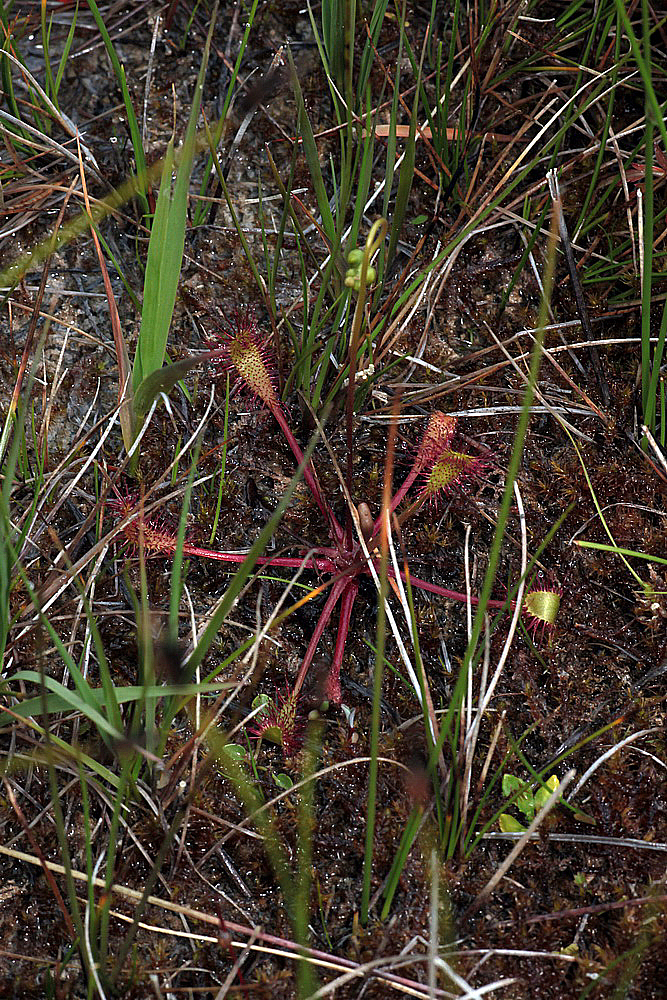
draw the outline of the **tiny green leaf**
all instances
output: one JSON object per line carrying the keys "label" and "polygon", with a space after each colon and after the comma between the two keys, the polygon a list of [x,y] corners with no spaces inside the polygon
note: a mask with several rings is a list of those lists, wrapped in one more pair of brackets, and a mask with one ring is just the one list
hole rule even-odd
{"label": "tiny green leaf", "polygon": [[277,726],[270,726],[262,730],[261,734],[262,738],[282,747],[283,743],[283,731],[281,727],[276,725]]}
{"label": "tiny green leaf", "polygon": [[525,816],[531,822],[535,813],[535,801],[532,792],[528,787],[526,790],[519,795],[515,803],[517,807]]}
{"label": "tiny green leaf", "polygon": [[522,779],[510,774],[504,774],[502,781],[502,792],[505,797],[510,797],[521,788],[525,783]]}
{"label": "tiny green leaf", "polygon": [[281,788],[286,790],[292,788],[293,782],[289,775],[282,773],[277,773],[273,775],[276,785]]}
{"label": "tiny green leaf", "polygon": [[501,832],[506,833],[520,833],[525,832],[525,828],[515,818],[508,814],[502,813],[499,818],[499,824]]}
{"label": "tiny green leaf", "polygon": [[143,379],[137,388],[134,399],[135,412],[140,419],[144,417],[159,393],[168,394],[176,383],[202,362],[210,359],[212,352],[205,352],[167,365],[154,370]]}
{"label": "tiny green leaf", "polygon": [[269,696],[265,693],[261,693],[254,698],[252,702],[252,708],[255,709],[262,705],[263,711],[257,714],[261,715],[265,713],[267,707],[271,704],[271,700]]}
{"label": "tiny green leaf", "polygon": [[546,782],[544,786],[540,787],[535,794],[534,799],[535,807],[538,811],[543,808],[551,794],[558,787],[559,783],[558,779],[556,775],[552,775]]}

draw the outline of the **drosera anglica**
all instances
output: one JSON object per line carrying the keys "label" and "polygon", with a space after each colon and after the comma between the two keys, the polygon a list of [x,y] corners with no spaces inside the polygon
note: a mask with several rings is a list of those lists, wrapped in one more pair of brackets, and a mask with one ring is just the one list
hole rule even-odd
{"label": "drosera anglica", "polygon": [[[279,714],[291,705],[295,712],[299,694],[316,654],[322,636],[337,606],[339,618],[335,646],[322,697],[337,704],[341,699],[340,673],[344,658],[346,643],[361,576],[371,573],[360,540],[347,539],[318,485],[314,469],[306,481],[328,524],[331,544],[314,547],[296,556],[259,557],[257,565],[297,569],[304,566],[327,578],[317,589],[318,593],[329,590],[304,655],[292,690],[276,709]],[[420,475],[422,484],[418,497],[399,517],[401,524],[413,516],[425,503],[435,501],[440,490],[451,494],[462,480],[478,475],[485,461],[450,449],[457,427],[456,418],[437,410],[431,415],[409,472],[389,503],[391,511],[396,510]],[[141,528],[136,518],[127,520],[136,509],[133,497],[126,495],[113,502],[114,513],[126,521],[123,531],[135,547],[142,532],[144,551],[153,554],[172,555],[176,548],[176,536],[161,522],[146,518]],[[525,595],[523,606],[535,636],[553,628],[560,601],[559,590],[534,587]],[[380,517],[374,521],[365,500],[358,504],[362,534],[374,568],[379,566]],[[197,546],[186,540],[183,546],[183,555],[239,564],[245,560],[245,553],[218,551]],[[415,587],[453,601],[478,604],[478,598],[421,579],[410,574],[410,582]],[[288,424],[281,402],[271,392],[265,392],[262,398],[282,428]],[[257,368],[237,357],[236,374],[245,380],[249,371],[256,387],[258,383]],[[286,435],[296,459],[301,462],[303,454],[291,430]],[[489,600],[487,607],[512,611],[514,606],[506,600]],[[246,338],[248,327],[233,334],[237,345]],[[252,330],[252,345],[257,334]]]}
{"label": "drosera anglica", "polygon": [[[253,311],[247,307],[232,311],[230,319],[216,320],[217,329],[209,338],[209,344],[224,349],[223,359],[236,378],[238,384],[244,387],[252,397],[266,405],[279,425],[298,464],[304,460],[303,452],[289,425],[286,413],[275,390],[275,379],[268,350],[261,338]],[[337,540],[343,539],[343,531],[325,500],[312,463],[308,462],[304,468],[304,478],[321,513],[328,521],[331,532]]]}

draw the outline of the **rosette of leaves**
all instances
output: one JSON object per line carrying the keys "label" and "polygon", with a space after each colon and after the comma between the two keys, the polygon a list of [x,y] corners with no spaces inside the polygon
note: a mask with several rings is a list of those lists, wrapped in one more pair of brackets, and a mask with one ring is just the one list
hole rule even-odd
{"label": "rosette of leaves", "polygon": [[[538,811],[542,809],[552,793],[559,786],[559,781],[556,775],[550,776],[543,785],[534,791],[530,783],[519,777],[509,774],[504,774],[502,781],[502,792],[505,797],[512,799],[512,803],[524,817],[529,825]],[[499,818],[500,830],[505,833],[523,833],[528,828],[509,813],[502,813]]]}

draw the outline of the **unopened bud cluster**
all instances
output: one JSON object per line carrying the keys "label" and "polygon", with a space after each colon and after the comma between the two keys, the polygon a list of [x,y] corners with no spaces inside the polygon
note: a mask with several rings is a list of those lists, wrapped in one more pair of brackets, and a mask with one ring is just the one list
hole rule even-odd
{"label": "unopened bud cluster", "polygon": [[[362,267],[364,252],[362,249],[356,248],[348,252],[347,259],[349,266],[346,272],[345,281],[345,286],[351,288],[356,292],[360,292]],[[366,284],[370,285],[375,282],[377,275],[376,269],[369,264],[366,270]]]}

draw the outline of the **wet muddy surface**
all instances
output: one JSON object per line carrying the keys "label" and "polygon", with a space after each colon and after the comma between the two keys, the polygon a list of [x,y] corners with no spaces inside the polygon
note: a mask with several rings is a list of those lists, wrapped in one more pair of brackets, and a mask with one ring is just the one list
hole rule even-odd
{"label": "wet muddy surface", "polygon": [[[430,788],[422,770],[428,753],[419,706],[388,634],[382,700],[371,920],[359,923],[368,784],[378,594],[369,578],[362,579],[341,675],[343,704],[322,713],[317,726],[319,779],[313,792],[310,939],[312,947],[360,964],[392,955],[425,955],[430,932],[431,851],[438,867],[441,955],[474,987],[509,978],[493,995],[520,1000],[619,996],[659,1000],[667,983],[665,713],[667,586],[665,567],[636,560],[632,566],[654,592],[645,594],[618,556],[576,546],[576,540],[609,543],[599,509],[617,546],[665,556],[666,475],[636,442],[637,343],[600,347],[607,402],[585,349],[562,350],[561,331],[551,331],[518,479],[530,556],[566,510],[564,522],[539,557],[539,580],[563,590],[556,628],[539,642],[519,628],[481,730],[470,780],[469,839],[439,844]],[[513,357],[529,351],[541,294],[534,274],[525,269],[500,316],[498,308],[523,248],[513,229],[473,237],[459,254],[432,310],[418,309],[383,360],[399,360],[358,397],[351,498],[380,513],[391,395],[401,389],[394,482],[408,473],[427,415],[435,408],[461,414],[457,441],[490,455],[483,479],[419,512],[402,528],[402,548],[413,575],[451,590],[466,590],[465,560],[472,594],[481,590],[517,426],[529,358],[510,366],[495,340],[507,342]],[[53,318],[31,396],[47,473],[63,465],[23,562],[36,589],[48,585],[55,560],[96,505],[101,480],[89,468],[53,518],[50,509],[99,440],[117,403],[118,373],[106,293],[92,241],[80,238],[51,259],[42,310]],[[192,798],[152,893],[192,909],[292,940],[290,919],[265,852],[240,800],[217,766],[204,766],[205,744],[174,781],[146,783],[147,796],[133,795],[119,837],[115,882],[139,890],[184,795]],[[294,458],[271,415],[232,387],[225,439],[226,373],[210,364],[192,374],[157,407],[142,442],[138,486],[150,489],[207,412],[197,476],[188,516],[189,542],[208,547],[216,515],[222,442],[227,465],[212,548],[244,550],[257,538],[294,475]],[[149,164],[163,154],[173,125],[183,134],[208,23],[202,7],[187,29],[190,4],[113,5],[131,97],[146,118],[144,147]],[[38,867],[0,855],[0,992],[9,997],[86,996],[81,964],[51,890]],[[218,315],[249,304],[268,337],[271,327],[226,203],[212,187],[214,221],[187,231],[184,264],[168,349],[172,361],[203,348]],[[143,929],[120,984],[123,997],[149,997],[153,976],[162,995],[216,996],[232,965],[228,943],[218,927],[149,907],[143,920],[192,938]],[[60,100],[100,168],[90,192],[101,198],[134,167],[122,103],[88,13],[80,11],[81,26],[65,70]],[[284,80],[254,117],[229,165],[228,187],[254,259],[263,260],[259,193],[268,229],[278,222],[282,204],[264,154],[267,143],[283,178],[291,168],[295,96]],[[116,685],[140,684],[134,593],[141,592],[140,563],[118,538],[95,567],[94,607]],[[607,753],[570,805],[557,806],[490,895],[473,905],[514,844],[493,819],[502,807],[501,775],[576,771],[575,783]],[[260,79],[279,47],[291,42],[314,132],[332,124],[308,16],[297,3],[261,4],[241,76]],[[414,588],[420,648],[437,718],[446,714],[468,641],[465,606]],[[320,595],[276,627],[262,645],[250,680],[218,723],[231,731],[260,691],[271,696],[292,684],[327,597]],[[24,725],[1,734],[9,779],[46,859],[62,863],[39,737]],[[209,672],[273,614],[291,574],[275,569],[249,585],[220,630],[202,669]],[[78,168],[50,151],[38,156],[30,183],[58,185],[43,205],[26,207],[26,221],[0,243],[3,264],[44,237]],[[228,585],[234,566],[191,557],[186,566],[179,635],[185,646]],[[99,227],[129,286],[140,296],[147,237],[137,204],[129,203]],[[330,543],[327,527],[305,486],[299,485],[267,550],[292,555]],[[41,274],[34,268],[13,294],[12,315],[2,319],[3,412],[14,385]],[[296,997],[293,961],[255,950],[246,956],[228,996]],[[244,22],[224,5],[208,71],[204,108],[209,122],[218,119]],[[586,288],[595,334],[601,339],[639,336],[639,310],[616,308],[622,289],[607,285],[604,295]],[[257,788],[267,801],[281,791],[276,774],[299,780],[305,760],[236,734],[234,742],[252,748]],[[13,630],[12,669],[40,670],[62,680],[64,668],[43,628]],[[75,765],[65,761],[58,774],[72,867],[86,869],[81,795]],[[172,560],[151,556],[145,564],[151,626],[156,642],[169,618]],[[88,642],[77,591],[69,587],[51,608],[53,626],[80,658]],[[521,574],[521,519],[512,507],[492,595],[502,600]],[[380,919],[385,885],[407,822],[420,803],[427,806],[386,919]],[[93,728],[64,714],[52,731],[110,768],[118,765]],[[298,794],[276,803],[273,818],[291,864],[300,858]],[[336,465],[322,442],[313,457],[322,488],[341,522],[347,513]],[[155,492],[165,523],[177,527],[189,455]],[[304,691],[304,708],[314,708],[336,644],[335,625],[326,629]],[[286,313],[302,296],[299,261],[283,253],[275,301]],[[141,319],[118,273],[108,268],[124,334],[132,351]],[[90,781],[90,811],[99,855],[111,822],[108,788]],[[480,111],[483,128],[506,134],[513,125],[510,86]],[[327,416],[326,437],[340,469],[347,459],[343,393]],[[34,849],[6,798],[0,803],[1,843],[34,855]],[[565,262],[559,260],[552,310],[560,322],[578,319]],[[286,392],[288,420],[303,447],[313,424],[298,392]],[[111,478],[119,466],[124,446],[117,421],[96,457]],[[164,758],[177,759],[193,734],[195,715],[178,716]],[[341,985],[335,997],[388,997],[394,988],[372,979]],[[312,211],[315,203],[305,159],[298,157],[293,187]],[[110,926],[112,957],[133,907],[119,897]],[[451,790],[462,780],[460,746],[443,750]],[[493,671],[508,633],[508,617],[490,634],[488,656]],[[72,13],[64,5],[54,19],[52,46],[62,46]],[[415,184],[410,213],[429,212],[434,192]],[[108,518],[79,542],[73,561],[114,526]],[[44,73],[39,49],[26,36],[22,51],[31,72]],[[159,26],[146,105],[143,95],[156,14]],[[425,985],[424,959],[396,972]],[[13,593],[18,622],[28,623],[24,586]],[[228,148],[243,116],[234,109],[223,148]],[[547,408],[564,416],[579,435],[570,439]],[[563,328],[570,344],[585,340],[579,324]],[[295,353],[287,336],[282,341],[284,375]],[[425,227],[416,225],[406,235],[406,249],[413,249]],[[197,193],[206,158],[198,156],[191,190]],[[17,223],[19,190],[4,193]],[[324,166],[336,142],[323,139],[319,152]],[[94,655],[86,660],[92,683],[100,684]],[[29,505],[32,494],[19,486],[16,503]],[[317,575],[306,570],[300,583],[317,585]],[[443,972],[439,987],[460,994]],[[428,155],[418,152],[418,169],[429,170]],[[234,664],[224,676],[234,680],[244,672]]]}

